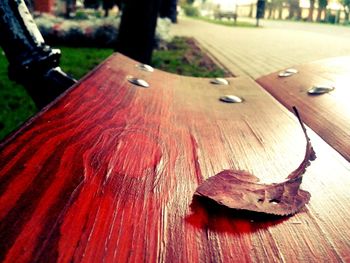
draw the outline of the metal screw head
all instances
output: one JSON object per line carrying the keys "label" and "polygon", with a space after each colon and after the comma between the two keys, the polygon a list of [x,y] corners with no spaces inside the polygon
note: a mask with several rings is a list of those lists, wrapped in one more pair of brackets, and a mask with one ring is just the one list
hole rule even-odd
{"label": "metal screw head", "polygon": [[308,90],[308,94],[313,95],[318,95],[322,94],[327,93],[334,90],[335,88],[333,86],[327,85],[318,85],[314,86]]}
{"label": "metal screw head", "polygon": [[133,84],[141,87],[148,88],[149,86],[149,85],[145,80],[136,78],[131,76],[130,76],[127,78],[129,82]]}
{"label": "metal screw head", "polygon": [[220,101],[228,103],[242,103],[243,101],[243,99],[237,96],[233,95],[226,95],[221,97],[220,96]]}
{"label": "metal screw head", "polygon": [[299,72],[297,71],[299,70],[297,70],[293,68],[288,68],[290,69],[287,69],[283,71],[282,71],[277,75],[280,77],[288,77],[293,75]]}
{"label": "metal screw head", "polygon": [[140,63],[141,64],[136,65],[137,68],[141,70],[149,72],[153,72],[154,70],[154,68],[149,65]]}
{"label": "metal screw head", "polygon": [[211,84],[222,85],[228,85],[229,83],[226,79],[222,78],[214,78],[216,79],[212,79],[210,82]]}

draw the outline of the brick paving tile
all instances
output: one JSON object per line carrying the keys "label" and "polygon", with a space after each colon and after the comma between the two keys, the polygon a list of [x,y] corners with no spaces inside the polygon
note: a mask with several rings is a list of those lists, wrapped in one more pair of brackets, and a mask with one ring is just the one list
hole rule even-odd
{"label": "brick paving tile", "polygon": [[207,52],[208,52],[235,76],[248,75],[255,79],[259,77],[288,67],[321,59],[339,56],[350,55],[350,28],[339,26],[288,22],[262,21],[263,27],[255,28],[231,27],[208,23],[203,21],[187,18],[180,18],[179,23],[172,27],[171,32],[173,35],[194,37]]}

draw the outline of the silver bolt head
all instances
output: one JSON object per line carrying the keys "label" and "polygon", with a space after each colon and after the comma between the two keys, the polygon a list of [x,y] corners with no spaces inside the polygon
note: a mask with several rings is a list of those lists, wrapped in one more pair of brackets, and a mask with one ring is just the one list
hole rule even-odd
{"label": "silver bolt head", "polygon": [[243,101],[243,99],[237,96],[233,95],[226,95],[221,97],[220,96],[220,101],[228,103],[242,103]]}
{"label": "silver bolt head", "polygon": [[222,85],[227,85],[229,84],[228,80],[227,80],[223,78],[214,78],[216,79],[212,79],[210,82],[211,84]]}
{"label": "silver bolt head", "polygon": [[129,82],[133,84],[141,87],[148,88],[149,86],[149,85],[145,80],[136,78],[134,77],[129,76],[128,79]]}
{"label": "silver bolt head", "polygon": [[297,71],[299,70],[297,70],[293,68],[288,68],[290,69],[287,69],[283,71],[282,71],[277,75],[280,77],[288,77],[293,75],[299,72]]}
{"label": "silver bolt head", "polygon": [[327,93],[334,90],[335,88],[334,86],[326,85],[316,85],[314,86],[308,90],[308,94],[313,95],[318,95],[322,94]]}
{"label": "silver bolt head", "polygon": [[154,68],[149,65],[140,63],[141,64],[136,65],[137,68],[144,71],[150,72],[154,72]]}

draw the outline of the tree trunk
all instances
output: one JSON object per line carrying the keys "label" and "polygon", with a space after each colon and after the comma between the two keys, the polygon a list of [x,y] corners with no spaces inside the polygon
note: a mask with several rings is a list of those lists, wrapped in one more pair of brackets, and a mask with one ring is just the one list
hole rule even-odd
{"label": "tree trunk", "polygon": [[114,1],[112,0],[103,0],[102,3],[104,11],[104,16],[107,17],[109,16],[109,10],[113,8],[114,6]]}
{"label": "tree trunk", "polygon": [[140,62],[150,64],[154,43],[155,30],[161,0],[129,0],[125,2],[121,22],[119,30],[116,48],[115,50],[123,54]]}
{"label": "tree trunk", "polygon": [[317,16],[316,21],[319,22],[321,21],[321,17],[322,9],[320,8],[318,8],[317,12]]}
{"label": "tree trunk", "polygon": [[311,22],[313,21],[313,16],[314,10],[315,0],[310,0],[310,5],[308,17],[308,21],[312,21]]}
{"label": "tree trunk", "polygon": [[284,6],[280,5],[278,7],[278,19],[280,19],[280,21],[283,17],[282,18],[283,12],[283,7]]}
{"label": "tree trunk", "polygon": [[328,19],[327,18],[327,8],[326,7],[322,9],[324,20]]}
{"label": "tree trunk", "polygon": [[253,2],[250,6],[249,16],[248,14],[248,16],[252,18],[253,18],[253,13],[254,5]]}
{"label": "tree trunk", "polygon": [[302,8],[298,5],[296,10],[297,14],[297,18],[298,22],[300,20],[302,20]]}
{"label": "tree trunk", "polygon": [[273,4],[272,2],[268,2],[267,5],[268,13],[267,18],[270,19],[272,18]]}
{"label": "tree trunk", "polygon": [[84,2],[84,6],[85,8],[89,8],[98,9],[100,5],[99,1],[95,0],[85,0]]}
{"label": "tree trunk", "polygon": [[346,25],[349,21],[349,15],[350,13],[348,9],[347,11],[345,7],[344,10],[344,15],[345,13],[344,22]]}
{"label": "tree trunk", "polygon": [[173,22],[171,23],[176,23],[177,21],[177,0],[162,0],[161,2],[160,11],[159,13],[161,18],[168,18]]}
{"label": "tree trunk", "polygon": [[74,12],[76,8],[76,0],[66,0],[66,12],[65,16],[68,18],[70,18],[71,14],[71,12]]}
{"label": "tree trunk", "polygon": [[289,3],[289,12],[288,19],[291,19],[295,18],[300,19],[301,15],[301,11],[300,7],[299,2],[298,0],[290,0]]}
{"label": "tree trunk", "polygon": [[117,5],[117,6],[120,12],[121,9],[122,11],[123,1],[122,0],[115,0],[115,5]]}
{"label": "tree trunk", "polygon": [[289,6],[288,15],[289,16],[286,18],[291,19],[294,17],[294,10],[292,6]]}
{"label": "tree trunk", "polygon": [[321,7],[321,9],[319,6],[317,16],[317,22],[319,22],[325,19],[326,19],[326,8]]}

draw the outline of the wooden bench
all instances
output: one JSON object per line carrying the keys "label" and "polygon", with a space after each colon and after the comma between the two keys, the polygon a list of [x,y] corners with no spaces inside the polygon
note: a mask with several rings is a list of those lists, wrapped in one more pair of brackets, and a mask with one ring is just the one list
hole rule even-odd
{"label": "wooden bench", "polygon": [[[233,210],[193,196],[195,190],[201,182],[223,170],[231,168],[248,170],[264,180],[281,181],[298,166],[304,156],[306,142],[296,118],[255,82],[247,77],[229,79],[229,85],[213,85],[209,80],[177,76],[159,71],[145,72],[136,67],[136,62],[118,54],[111,57],[66,93],[28,122],[0,146],[0,260],[4,262],[248,262],[322,262],[350,261],[350,231],[348,224],[350,217],[350,164],[318,136],[310,131],[312,142],[318,157],[306,171],[302,186],[312,194],[310,203],[293,217],[270,217]],[[224,103],[218,99],[226,93],[242,97],[245,102],[238,104]],[[146,80],[150,87],[144,88],[128,82],[131,76]],[[303,118],[305,108],[299,110]]]}
{"label": "wooden bench", "polygon": [[[295,105],[304,113],[304,121],[327,142],[346,158],[350,162],[350,109],[349,105],[350,91],[349,82],[350,84],[350,56],[348,57],[332,58],[302,65],[295,67],[298,71],[298,73],[289,77],[282,78],[278,76],[279,72],[274,73],[258,79],[257,82],[276,98],[280,102],[290,110]],[[307,91],[315,85],[326,85],[335,87],[334,91],[317,96],[313,95],[309,95]]]}

